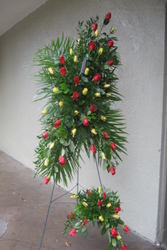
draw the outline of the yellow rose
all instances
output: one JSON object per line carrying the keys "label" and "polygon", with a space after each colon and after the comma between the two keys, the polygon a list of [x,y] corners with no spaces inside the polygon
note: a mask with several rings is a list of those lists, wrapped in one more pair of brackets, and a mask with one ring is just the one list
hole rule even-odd
{"label": "yellow rose", "polygon": [[86,88],[84,88],[82,92],[83,95],[87,95],[88,89]]}
{"label": "yellow rose", "polygon": [[100,54],[98,55],[102,55],[103,51],[103,48],[100,48],[98,53]]}
{"label": "yellow rose", "polygon": [[87,75],[88,75],[89,71],[89,70],[88,66],[85,70],[84,74]]}
{"label": "yellow rose", "polygon": [[49,73],[52,75],[54,74],[54,70],[50,67],[51,68],[48,68]]}
{"label": "yellow rose", "polygon": [[71,132],[72,132],[72,136],[74,137],[76,133],[76,132],[77,131],[75,127]]}
{"label": "yellow rose", "polygon": [[44,114],[46,114],[48,112],[48,108],[46,108],[41,112]]}
{"label": "yellow rose", "polygon": [[74,57],[74,62],[77,63],[78,61],[78,59],[76,55]]}
{"label": "yellow rose", "polygon": [[77,195],[75,194],[71,194],[70,198],[73,199],[77,199]]}
{"label": "yellow rose", "polygon": [[70,48],[70,55],[73,55],[73,50],[74,49]]}
{"label": "yellow rose", "polygon": [[103,121],[106,121],[107,118],[105,116],[101,116],[101,118],[99,118]]}
{"label": "yellow rose", "polygon": [[78,41],[78,45],[80,43],[81,39],[79,37]]}
{"label": "yellow rose", "polygon": [[105,206],[108,208],[112,207],[111,206],[111,203],[109,203]]}
{"label": "yellow rose", "polygon": [[83,206],[86,207],[89,205],[85,202],[82,202]]}
{"label": "yellow rose", "polygon": [[49,159],[48,158],[44,161],[46,162],[44,164],[47,168],[49,164]]}
{"label": "yellow rose", "polygon": [[106,97],[110,97],[111,95],[111,93],[106,93]]}
{"label": "yellow rose", "polygon": [[101,156],[104,161],[106,158],[104,153],[102,151]]}
{"label": "yellow rose", "polygon": [[102,87],[107,88],[111,87],[110,86],[110,84],[106,84]]}
{"label": "yellow rose", "polygon": [[113,218],[118,219],[119,219],[119,215],[118,214],[114,214],[113,217]]}
{"label": "yellow rose", "polygon": [[92,129],[91,132],[92,134],[97,135],[97,133],[95,129]]}
{"label": "yellow rose", "polygon": [[118,241],[119,240],[123,239],[122,238],[119,233],[117,236]]}
{"label": "yellow rose", "polygon": [[101,186],[98,186],[98,193],[101,194]]}
{"label": "yellow rose", "polygon": [[96,93],[95,94],[96,97],[101,97],[101,93],[98,92]]}
{"label": "yellow rose", "polygon": [[54,87],[53,90],[54,93],[56,93],[60,90],[56,87]]}
{"label": "yellow rose", "polygon": [[97,37],[99,33],[98,29],[96,29],[95,34],[96,38]]}
{"label": "yellow rose", "polygon": [[79,113],[76,109],[74,112],[75,115],[78,115]]}
{"label": "yellow rose", "polygon": [[103,216],[99,216],[99,220],[103,222],[104,220]]}
{"label": "yellow rose", "polygon": [[113,26],[110,31],[111,34],[115,32],[115,27]]}
{"label": "yellow rose", "polygon": [[54,145],[54,142],[52,142],[49,147],[50,150],[53,149]]}
{"label": "yellow rose", "polygon": [[63,106],[63,102],[61,100],[59,103],[60,108],[61,107]]}

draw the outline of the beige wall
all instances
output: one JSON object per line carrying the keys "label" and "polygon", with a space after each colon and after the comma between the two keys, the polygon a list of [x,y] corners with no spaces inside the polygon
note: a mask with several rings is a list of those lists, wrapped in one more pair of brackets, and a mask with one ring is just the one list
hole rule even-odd
{"label": "beige wall", "polygon": [[[112,11],[112,20],[111,24],[115,26],[116,30],[116,34],[119,39],[119,50],[123,66],[119,73],[120,78],[119,85],[120,91],[125,97],[123,101],[119,106],[122,109],[126,119],[129,145],[127,145],[128,155],[123,157],[123,161],[120,165],[118,170],[116,176],[110,176],[101,171],[103,184],[116,191],[117,189],[123,202],[122,207],[125,212],[121,215],[128,225],[140,234],[153,241],[156,239],[157,216],[158,204],[161,143],[162,109],[164,62],[164,41],[165,19],[165,1],[161,0],[144,0],[140,1],[136,0],[104,0],[83,1],[71,0],[51,0],[44,5],[15,26],[0,38],[0,150],[2,150],[27,166],[33,169],[34,149],[37,144],[36,136],[40,130],[38,120],[40,112],[40,103],[32,103],[32,99],[35,93],[35,83],[31,76],[34,70],[29,65],[36,50],[42,47],[58,36],[63,32],[67,35],[76,36],[75,28],[79,19],[86,19],[97,14],[103,17],[108,11]],[[86,165],[82,164],[83,167],[80,173],[81,179],[81,185],[85,187],[96,186],[98,182],[96,171],[95,164],[85,158]]]}

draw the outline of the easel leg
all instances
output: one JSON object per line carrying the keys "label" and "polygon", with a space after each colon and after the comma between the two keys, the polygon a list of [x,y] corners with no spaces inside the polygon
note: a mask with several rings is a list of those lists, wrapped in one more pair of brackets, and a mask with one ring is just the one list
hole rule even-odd
{"label": "easel leg", "polygon": [[51,202],[52,204],[52,199],[55,187],[55,182],[54,182],[52,191],[50,200],[49,204],[46,218],[43,231],[40,244],[39,250],[41,250],[43,240],[46,227],[49,214],[50,210]]}

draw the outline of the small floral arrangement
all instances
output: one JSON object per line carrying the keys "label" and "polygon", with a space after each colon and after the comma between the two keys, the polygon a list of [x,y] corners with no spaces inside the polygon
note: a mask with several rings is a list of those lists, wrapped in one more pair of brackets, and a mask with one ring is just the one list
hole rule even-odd
{"label": "small floral arrangement", "polygon": [[84,148],[89,158],[91,153],[98,158],[98,164],[103,166],[103,169],[114,175],[117,167],[121,158],[120,153],[125,153],[126,149],[124,145],[126,141],[126,137],[124,120],[120,111],[113,104],[122,100],[117,87],[118,78],[115,72],[120,63],[120,61],[116,46],[117,38],[113,35],[115,31],[114,27],[109,28],[108,33],[102,31],[111,20],[111,14],[109,11],[104,18],[101,27],[98,23],[100,17],[92,18],[85,23],[79,21],[77,30],[78,36],[78,40],[74,41],[70,38],[58,38],[56,42],[52,41],[51,45],[46,46],[37,52],[34,58],[34,64],[40,67],[39,71],[36,75],[39,85],[36,95],[36,100],[46,100],[40,120],[43,132],[38,136],[39,144],[35,151],[37,158],[35,162],[36,173],[38,173],[45,177],[45,183],[47,184],[52,176],[57,184],[62,180],[67,186],[68,182],[67,179],[71,180],[74,174],[80,165],[81,152]]}
{"label": "small floral arrangement", "polygon": [[89,190],[79,192],[78,195],[71,195],[71,198],[78,200],[74,208],[74,211],[68,214],[67,219],[65,226],[64,235],[69,227],[73,229],[69,232],[70,236],[75,236],[79,232],[83,233],[85,237],[87,234],[87,228],[86,226],[88,222],[92,222],[93,225],[97,224],[100,229],[101,227],[101,235],[108,234],[109,242],[109,248],[110,250],[114,247],[118,248],[120,244],[122,249],[123,250],[127,250],[126,246],[122,239],[119,231],[118,230],[118,226],[122,227],[124,231],[128,233],[130,230],[126,224],[120,219],[119,212],[121,211],[120,204],[120,200],[116,193],[108,191],[103,191],[100,186],[96,189]]}

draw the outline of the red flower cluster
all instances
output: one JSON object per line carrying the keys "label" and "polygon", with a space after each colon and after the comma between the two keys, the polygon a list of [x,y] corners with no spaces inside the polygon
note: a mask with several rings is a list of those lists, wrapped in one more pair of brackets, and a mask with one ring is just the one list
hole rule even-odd
{"label": "red flower cluster", "polygon": [[66,75],[66,69],[63,65],[63,67],[61,67],[59,71],[62,76]]}
{"label": "red flower cluster", "polygon": [[72,97],[73,97],[74,100],[77,100],[79,96],[79,93],[78,92],[74,92]]}
{"label": "red flower cluster", "polygon": [[61,65],[65,64],[65,60],[63,56],[60,56],[59,58],[60,64],[63,64]]}
{"label": "red flower cluster", "polygon": [[59,159],[59,164],[60,166],[64,166],[66,162],[65,156],[60,156]]}
{"label": "red flower cluster", "polygon": [[118,205],[114,210],[114,213],[117,213],[121,211],[121,209]]}
{"label": "red flower cluster", "polygon": [[93,103],[90,107],[91,114],[92,113],[97,111],[97,108]]}
{"label": "red flower cluster", "polygon": [[90,51],[94,50],[95,46],[96,48],[96,43],[91,41],[89,44],[89,49]]}
{"label": "red flower cluster", "polygon": [[96,82],[100,81],[101,77],[101,74],[98,73],[94,75],[96,76],[93,77],[94,82]]}
{"label": "red flower cluster", "polygon": [[100,200],[98,200],[97,204],[100,208],[103,204],[104,203]]}
{"label": "red flower cluster", "polygon": [[91,145],[90,148],[91,151],[94,155],[96,153],[96,149],[94,145]]}
{"label": "red flower cluster", "polygon": [[73,79],[75,84],[79,84],[80,78],[79,80],[79,76],[75,76]]}
{"label": "red flower cluster", "polygon": [[116,228],[111,228],[110,232],[113,238],[117,237],[118,234]]}

